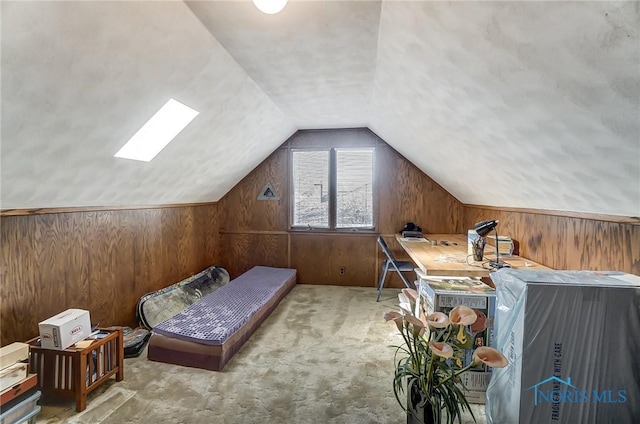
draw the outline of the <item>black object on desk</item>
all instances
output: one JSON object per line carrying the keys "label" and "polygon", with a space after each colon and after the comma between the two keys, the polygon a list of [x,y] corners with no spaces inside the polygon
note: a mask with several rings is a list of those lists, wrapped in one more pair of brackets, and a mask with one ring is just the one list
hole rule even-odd
{"label": "black object on desk", "polygon": [[418,231],[404,231],[400,234],[405,238],[423,238],[423,236],[422,232]]}

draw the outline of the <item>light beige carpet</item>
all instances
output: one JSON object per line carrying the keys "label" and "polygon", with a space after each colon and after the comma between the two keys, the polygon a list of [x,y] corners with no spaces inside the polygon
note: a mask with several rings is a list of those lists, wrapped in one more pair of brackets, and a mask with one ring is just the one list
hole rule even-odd
{"label": "light beige carpet", "polygon": [[[37,423],[216,423],[235,424],[376,423],[400,424],[407,421],[392,392],[393,350],[390,346],[400,342],[394,324],[383,321],[382,314],[397,304],[397,289],[385,289],[381,301],[376,303],[376,292],[374,288],[297,285],[220,373],[149,361],[145,351],[139,358],[125,359],[125,379],[121,382],[110,381],[88,396],[88,409],[77,415],[73,401],[51,403],[45,400]],[[473,405],[478,423],[485,423],[484,405]],[[464,423],[474,422],[468,417]]]}

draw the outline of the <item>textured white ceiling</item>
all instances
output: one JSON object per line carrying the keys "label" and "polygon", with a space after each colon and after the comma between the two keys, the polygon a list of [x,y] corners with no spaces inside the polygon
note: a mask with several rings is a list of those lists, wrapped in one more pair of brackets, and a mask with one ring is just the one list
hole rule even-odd
{"label": "textured white ceiling", "polygon": [[[291,121],[256,84],[182,2],[3,2],[2,10],[2,208],[58,207],[184,203],[218,200],[296,130]],[[151,163],[114,158],[113,154],[171,97],[201,112]]]}
{"label": "textured white ceiling", "polygon": [[378,61],[369,127],[464,203],[640,216],[640,2],[412,2],[408,3],[384,2],[379,33]]}
{"label": "textured white ceiling", "polygon": [[279,15],[266,16],[255,8],[252,2],[214,2],[188,1],[189,7],[216,39],[223,45],[246,72],[299,128],[361,127],[368,125],[367,106],[370,99],[375,70],[381,2],[290,2]]}
{"label": "textured white ceiling", "polygon": [[[218,200],[297,129],[368,126],[464,203],[640,216],[640,2],[499,2],[291,1],[280,15],[263,15],[248,1],[142,2],[2,2],[2,83],[1,208],[167,204]],[[199,116],[150,164],[113,158],[113,154],[170,96],[201,112]]]}

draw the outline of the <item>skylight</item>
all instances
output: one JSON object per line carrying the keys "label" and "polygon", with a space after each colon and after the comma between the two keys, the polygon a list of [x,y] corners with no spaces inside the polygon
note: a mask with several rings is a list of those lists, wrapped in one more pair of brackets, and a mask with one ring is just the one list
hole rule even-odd
{"label": "skylight", "polygon": [[146,122],[134,135],[114,156],[121,158],[130,159],[149,162],[200,113],[173,99],[171,99]]}

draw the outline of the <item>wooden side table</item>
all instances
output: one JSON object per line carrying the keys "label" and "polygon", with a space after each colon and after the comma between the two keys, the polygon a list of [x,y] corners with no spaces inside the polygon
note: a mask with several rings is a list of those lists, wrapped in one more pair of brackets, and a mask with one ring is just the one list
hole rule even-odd
{"label": "wooden side table", "polygon": [[80,412],[86,409],[86,400],[87,394],[94,390],[115,374],[117,382],[124,379],[124,362],[123,331],[122,327],[100,328],[100,330],[109,333],[105,338],[95,340],[90,346],[83,349],[71,347],[64,350],[47,349],[37,345],[39,338],[35,338],[28,341],[30,350],[29,363],[30,372],[38,374],[38,385],[45,397],[50,395],[76,399],[76,411]]}

